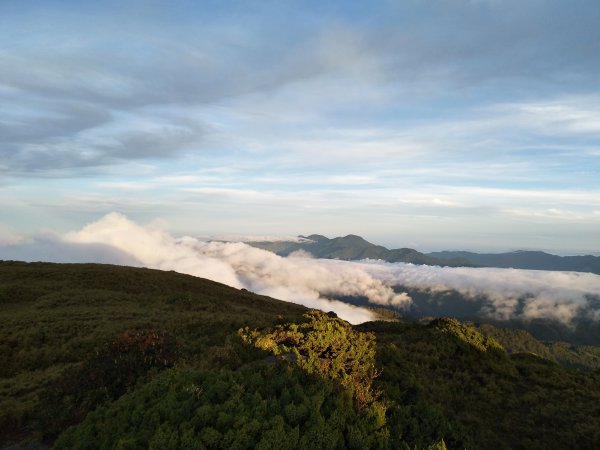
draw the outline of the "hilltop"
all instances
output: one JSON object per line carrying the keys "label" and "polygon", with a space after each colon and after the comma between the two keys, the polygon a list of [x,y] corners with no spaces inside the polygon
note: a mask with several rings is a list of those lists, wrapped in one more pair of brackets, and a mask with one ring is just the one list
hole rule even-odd
{"label": "hilltop", "polygon": [[309,312],[306,308],[199,278],[172,272],[109,265],[0,262],[0,448],[41,441],[56,448],[302,448],[494,448],[599,448],[600,422],[596,409],[600,401],[600,372],[561,367],[532,336],[511,340],[511,331],[498,331],[447,318],[418,322],[370,322],[354,327],[330,314]]}

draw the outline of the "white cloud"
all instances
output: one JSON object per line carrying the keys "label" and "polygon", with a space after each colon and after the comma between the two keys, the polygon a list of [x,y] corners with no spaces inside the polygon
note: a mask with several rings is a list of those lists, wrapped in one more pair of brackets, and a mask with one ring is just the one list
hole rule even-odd
{"label": "white cloud", "polygon": [[17,245],[26,243],[30,241],[28,237],[17,232],[12,228],[0,223],[0,245],[4,246]]}
{"label": "white cloud", "polygon": [[116,213],[112,213],[78,231],[66,234],[65,241],[72,243],[99,243],[111,246],[133,256],[145,266],[165,270],[173,270],[218,281],[239,288],[243,287],[255,292],[325,310],[332,310],[348,321],[356,323],[371,319],[374,315],[367,310],[328,299],[328,296],[340,295],[355,296],[367,296],[372,303],[405,306],[411,302],[405,294],[395,294],[390,287],[375,279],[359,268],[349,266],[347,270],[339,271],[327,262],[319,263],[312,259],[299,257],[287,259],[242,243],[220,242],[205,242],[189,237],[176,238],[161,230],[141,226]]}
{"label": "white cloud", "polygon": [[600,131],[600,108],[598,108],[597,98],[567,98],[556,101],[550,102],[524,103],[511,105],[507,105],[507,108],[512,109],[512,113],[516,115],[515,119],[520,119],[524,125],[549,134],[566,133],[575,135],[580,134],[588,134],[597,135]]}
{"label": "white cloud", "polygon": [[361,267],[374,277],[392,285],[398,285],[435,292],[456,291],[471,300],[483,302],[482,313],[487,316],[502,320],[517,318],[527,319],[542,318],[552,318],[568,324],[580,313],[593,319],[597,314],[587,298],[591,295],[600,295],[600,275],[589,273],[491,268],[446,267],[420,266],[399,263],[361,262]]}
{"label": "white cloud", "polygon": [[218,260],[198,255],[190,245],[190,238],[177,239],[160,230],[143,227],[129,220],[125,216],[115,213],[110,213],[98,221],[88,225],[79,231],[66,234],[65,241],[72,243],[102,243],[126,252],[137,258],[144,266],[165,270],[175,270],[196,276],[208,278],[238,288],[243,287],[230,266]]}
{"label": "white cloud", "polygon": [[367,310],[331,298],[354,297],[366,298],[370,304],[389,306],[405,309],[411,306],[413,300],[405,293],[394,292],[393,286],[404,286],[408,288],[434,292],[456,291],[480,305],[482,315],[502,320],[516,318],[527,319],[542,318],[555,319],[569,325],[577,317],[585,316],[593,320],[600,318],[600,309],[590,301],[591,296],[600,294],[600,276],[591,273],[559,272],[488,268],[453,268],[424,266],[376,261],[348,261],[317,259],[303,253],[284,258],[241,242],[202,241],[191,237],[175,237],[159,228],[160,224],[152,226],[142,226],[117,213],[111,213],[77,231],[67,233],[62,240],[47,241],[43,246],[39,240],[31,245],[12,246],[11,255],[16,259],[20,247],[27,260],[57,260],[93,261],[98,258],[105,262],[125,263],[165,270],[172,270],[218,281],[237,288],[245,288],[258,293],[328,311],[332,310],[351,323],[358,323],[375,317]]}

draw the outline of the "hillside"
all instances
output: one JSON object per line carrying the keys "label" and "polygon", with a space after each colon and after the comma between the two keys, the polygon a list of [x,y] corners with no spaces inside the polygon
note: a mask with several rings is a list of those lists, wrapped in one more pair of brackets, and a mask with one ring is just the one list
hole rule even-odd
{"label": "hillside", "polygon": [[600,346],[588,345],[575,345],[567,342],[557,341],[541,341],[525,330],[512,328],[499,327],[489,324],[481,324],[477,326],[478,330],[483,334],[487,336],[492,337],[499,341],[507,352],[511,354],[524,353],[529,353],[558,363],[566,367],[571,367],[583,369],[600,370]]}
{"label": "hillside", "polygon": [[218,367],[239,363],[236,348],[239,344],[235,334],[238,328],[248,325],[259,326],[271,325],[280,317],[299,319],[306,309],[300,306],[237,290],[215,282],[177,273],[127,267],[91,264],[65,264],[0,262],[0,400],[0,447],[13,438],[12,432],[22,427],[21,433],[31,433],[38,398],[67,369],[81,363],[125,330],[161,330],[184,341],[185,357],[197,367]]}
{"label": "hillside", "polygon": [[0,448],[36,440],[62,448],[316,448],[468,448],[597,448],[600,444],[600,418],[596,411],[600,400],[600,373],[565,368],[539,356],[506,353],[496,339],[453,319],[438,319],[425,324],[372,322],[353,327],[331,314],[311,313],[305,308],[178,273],[109,265],[0,262]]}
{"label": "hillside", "polygon": [[443,436],[449,448],[500,449],[598,448],[600,441],[598,408],[590,403],[600,401],[600,371],[589,375],[576,370],[569,370],[538,356],[527,353],[506,354],[494,339],[487,339],[471,327],[452,319],[437,319],[426,325],[372,322],[361,325],[359,329],[376,332],[379,344],[378,360],[383,369],[379,382],[381,387],[394,402],[388,414],[392,435],[399,434],[424,447],[425,442],[419,440],[419,430],[425,422]]}

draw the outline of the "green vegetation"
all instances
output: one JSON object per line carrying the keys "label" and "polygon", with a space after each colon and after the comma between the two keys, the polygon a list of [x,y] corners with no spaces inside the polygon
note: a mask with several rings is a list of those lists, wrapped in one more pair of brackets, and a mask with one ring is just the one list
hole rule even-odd
{"label": "green vegetation", "polygon": [[377,322],[362,324],[358,329],[376,333],[378,343],[377,362],[382,371],[375,384],[389,402],[387,420],[391,437],[400,436],[405,440],[419,446],[427,444],[419,439],[425,435],[429,439],[443,437],[449,448],[538,449],[561,449],[566,448],[591,449],[600,447],[600,374],[564,368],[555,363],[533,355],[522,354],[508,355],[490,340],[484,351],[479,344],[487,340],[472,327],[462,323],[460,328],[468,330],[455,333],[447,329],[456,330],[456,320],[434,321],[428,325]]}
{"label": "green vegetation", "polygon": [[558,363],[564,366],[569,367],[592,370],[600,370],[600,347],[589,345],[576,345],[565,342],[543,342],[536,339],[527,331],[513,328],[503,328],[488,324],[482,324],[477,327],[482,334],[493,338],[502,343],[507,352],[512,354],[519,353],[529,353]]}
{"label": "green vegetation", "polygon": [[353,409],[351,396],[338,389],[331,383],[326,383],[283,364],[264,362],[244,367],[237,371],[225,370],[218,371],[178,370],[168,372],[109,406],[100,408],[88,416],[80,426],[70,429],[56,442],[55,447],[69,449],[88,448],[89,443],[97,443],[99,448],[158,449],[164,450],[213,448],[217,449],[274,449],[354,448],[359,449],[384,447],[386,436],[371,432],[375,429],[375,420]]}
{"label": "green vegetation", "polygon": [[289,359],[308,374],[316,374],[321,378],[335,381],[352,393],[359,411],[369,407],[373,413],[380,416],[381,428],[385,422],[385,410],[384,405],[376,401],[379,394],[373,392],[372,383],[378,374],[375,365],[375,337],[373,333],[357,332],[345,321],[318,311],[312,311],[304,315],[308,322],[298,324],[294,323],[277,326],[273,332],[262,332],[245,328],[239,331],[243,341],[252,344],[261,349],[266,350]]}
{"label": "green vegetation", "polygon": [[429,324],[429,327],[434,329],[439,332],[447,334],[457,338],[460,342],[472,347],[482,352],[498,350],[502,351],[504,350],[501,344],[496,341],[493,337],[486,336],[481,333],[472,326],[461,322],[455,319],[447,318],[433,319]]}
{"label": "green vegetation", "polygon": [[[508,354],[518,346],[504,335],[452,319],[435,319],[428,323],[373,322],[354,327],[334,316],[204,280],[171,272],[91,264],[78,265],[0,262],[0,447],[39,440],[58,448],[229,448],[388,448],[392,449],[493,448],[600,448],[600,373],[567,368],[531,353]],[[562,344],[540,344],[551,353]]]}
{"label": "green vegetation", "polygon": [[79,423],[87,414],[98,406],[117,399],[135,386],[140,380],[149,379],[152,374],[173,366],[180,361],[182,354],[179,341],[166,333],[154,330],[132,330],[120,334],[115,340],[99,350],[88,360],[81,365],[77,365],[65,370],[59,378],[50,384],[49,388],[41,393],[40,397],[38,419],[44,438],[54,438],[68,426]]}
{"label": "green vegetation", "polygon": [[[253,358],[237,335],[237,329],[248,325],[259,327],[273,325],[278,321],[298,320],[307,308],[237,290],[218,283],[172,272],[94,264],[64,264],[0,262],[0,446],[38,434],[43,430],[36,424],[45,415],[39,404],[69,370],[82,369],[122,333],[128,330],[158,330],[180,341],[182,363],[201,368],[236,367]],[[102,384],[111,384],[106,378]]]}

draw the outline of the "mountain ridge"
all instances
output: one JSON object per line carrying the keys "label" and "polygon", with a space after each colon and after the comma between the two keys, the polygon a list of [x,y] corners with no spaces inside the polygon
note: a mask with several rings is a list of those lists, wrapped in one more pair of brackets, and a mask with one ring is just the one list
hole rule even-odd
{"label": "mountain ridge", "polygon": [[342,237],[330,238],[316,234],[299,237],[313,242],[250,242],[252,246],[273,252],[281,256],[287,256],[299,250],[309,252],[313,257],[320,258],[348,260],[375,259],[391,262],[401,262],[417,264],[453,266],[471,266],[467,260],[447,258],[443,260],[435,257],[429,256],[414,249],[408,248],[388,249],[384,246],[373,244],[358,235],[350,234]]}
{"label": "mountain ridge", "polygon": [[588,255],[560,256],[541,251],[520,250],[511,252],[495,253],[479,253],[467,251],[444,251],[424,253],[411,248],[403,248],[389,249],[383,246],[371,243],[360,236],[352,234],[344,236],[332,238],[317,234],[312,234],[307,236],[301,235],[299,237],[308,241],[300,242],[279,241],[250,242],[252,246],[273,252],[281,256],[287,256],[299,250],[305,251],[317,258],[338,259],[347,260],[376,259],[388,262],[400,262],[418,264],[454,267],[489,267],[537,270],[586,272],[600,274],[600,257]]}
{"label": "mountain ridge", "polygon": [[431,256],[443,260],[447,258],[451,260],[458,258],[464,258],[476,265],[488,267],[509,268],[540,270],[588,272],[600,274],[600,257],[590,255],[560,256],[541,251],[521,250],[501,253],[480,253],[464,251],[444,251],[427,253]]}

